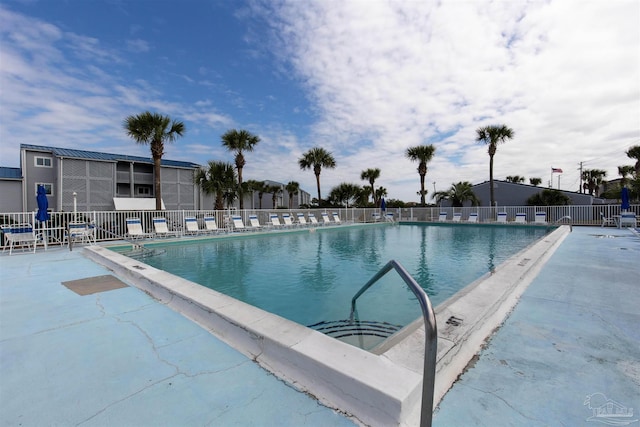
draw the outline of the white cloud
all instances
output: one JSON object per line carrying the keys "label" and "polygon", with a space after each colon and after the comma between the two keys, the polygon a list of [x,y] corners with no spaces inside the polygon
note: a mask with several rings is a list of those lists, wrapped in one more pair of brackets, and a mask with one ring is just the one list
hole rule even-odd
{"label": "white cloud", "polygon": [[[281,53],[281,60],[289,63],[304,83],[320,114],[308,146],[319,144],[336,151],[341,178],[325,178],[331,185],[341,180],[358,181],[360,171],[368,167],[382,168],[381,185],[387,180],[416,183],[411,189],[393,185],[391,197],[414,199],[418,181],[416,170],[403,156],[405,148],[435,139],[436,155],[426,180],[444,184],[441,188],[459,180],[478,182],[488,179],[488,156],[484,147],[475,144],[475,129],[483,125],[504,123],[515,130],[516,138],[498,149],[494,171],[497,178],[513,174],[545,177],[551,166],[564,167],[570,177],[579,161],[595,157],[603,147],[617,147],[620,153],[600,165],[614,173],[615,166],[625,163],[624,149],[640,141],[640,45],[640,4],[634,1],[494,2],[434,2],[332,1],[311,2],[285,1],[275,8],[276,18],[271,21],[281,43],[274,50]],[[344,158],[339,154],[362,142],[365,147]]]}

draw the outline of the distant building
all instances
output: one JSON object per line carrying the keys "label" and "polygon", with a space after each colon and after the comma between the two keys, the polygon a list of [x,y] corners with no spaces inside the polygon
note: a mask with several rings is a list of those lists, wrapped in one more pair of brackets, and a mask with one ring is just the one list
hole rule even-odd
{"label": "distant building", "polygon": [[[495,201],[498,206],[523,206],[527,205],[527,199],[536,194],[548,188],[499,180],[494,180],[494,193]],[[582,205],[601,204],[602,200],[589,195],[571,191],[559,190],[562,194],[568,197],[573,205]],[[473,185],[473,191],[480,200],[480,206],[490,206],[490,185],[489,180],[479,184]]]}
{"label": "distant building", "polygon": [[[38,185],[43,185],[46,189],[50,209],[56,211],[73,211],[75,194],[77,211],[109,211],[127,206],[126,199],[155,199],[154,176],[154,164],[151,158],[54,147],[20,144],[20,168],[0,167],[0,212],[24,212],[37,210],[36,194]],[[193,182],[194,172],[201,167],[195,163],[162,159],[161,170],[162,197],[164,208],[170,210],[189,210],[214,209],[215,195],[205,194]],[[266,181],[268,185],[280,185],[282,190],[276,201],[276,207],[289,205],[289,196],[281,183]],[[310,194],[301,190],[293,201],[293,209],[310,202]],[[251,195],[245,195],[245,209],[258,209],[257,192],[252,199]],[[271,193],[263,195],[263,209],[273,209]]]}

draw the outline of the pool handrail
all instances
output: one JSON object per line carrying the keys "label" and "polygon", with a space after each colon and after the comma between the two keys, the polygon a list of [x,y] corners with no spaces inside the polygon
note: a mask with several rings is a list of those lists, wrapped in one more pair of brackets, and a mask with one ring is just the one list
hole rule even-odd
{"label": "pool handrail", "polygon": [[423,374],[422,400],[421,407],[420,427],[431,427],[432,421],[434,393],[435,375],[437,352],[437,329],[435,313],[427,294],[399,262],[391,259],[387,264],[374,275],[352,298],[350,319],[353,323],[356,300],[376,282],[392,269],[395,269],[398,274],[404,281],[417,298],[420,304],[422,311],[425,329],[425,350]]}

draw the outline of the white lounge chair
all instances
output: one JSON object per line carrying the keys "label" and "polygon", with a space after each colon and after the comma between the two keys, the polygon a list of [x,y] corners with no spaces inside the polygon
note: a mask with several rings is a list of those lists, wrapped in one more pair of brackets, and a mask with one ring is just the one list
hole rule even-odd
{"label": "white lounge chair", "polygon": [[385,220],[388,222],[395,222],[393,213],[391,212],[387,212],[385,215]]}
{"label": "white lounge chair", "polygon": [[263,227],[262,226],[259,222],[257,215],[250,215],[249,218],[249,222],[248,229],[255,230],[259,230]]}
{"label": "white lounge chair", "polygon": [[378,212],[376,211],[372,213],[372,218],[374,222],[377,222],[381,220],[381,214]]}
{"label": "white lounge chair", "polygon": [[438,219],[438,221],[442,222],[443,221],[447,221],[447,212],[440,212]]}
{"label": "white lounge chair", "polygon": [[601,227],[604,227],[608,225],[616,226],[616,223],[615,218],[611,218],[605,217],[603,212],[600,213],[600,214],[602,221]]}
{"label": "white lounge chair", "polygon": [[462,213],[456,212],[454,212],[452,221],[455,222],[459,222],[461,221]]}
{"label": "white lounge chair", "polygon": [[152,234],[144,232],[141,222],[140,218],[133,217],[126,219],[127,233],[127,237],[131,239],[140,239],[145,238],[152,237]]}
{"label": "white lounge chair", "polygon": [[271,226],[276,227],[281,227],[282,225],[282,223],[281,223],[278,215],[276,214],[270,214],[270,218]]}
{"label": "white lounge chair", "polygon": [[242,217],[237,215],[233,215],[231,218],[232,220],[233,230],[238,231],[242,231],[246,230],[246,228],[243,222]]}
{"label": "white lounge chair", "polygon": [[313,213],[309,213],[308,216],[309,221],[312,226],[315,225],[315,226],[319,225],[317,219]]}
{"label": "white lounge chair", "polygon": [[478,213],[472,212],[474,213],[470,213],[468,218],[467,221],[468,222],[473,223],[477,223],[478,217]]}
{"label": "white lounge chair", "polygon": [[31,249],[31,245],[33,245],[33,251],[35,254],[38,239],[31,224],[27,223],[21,223],[23,224],[5,225],[1,227],[5,240],[5,245],[3,248],[3,253],[7,246],[9,247],[9,254],[11,255],[14,248],[19,247],[25,248],[30,251]]}
{"label": "white lounge chair", "polygon": [[326,225],[331,223],[328,213],[324,212],[322,214],[321,212],[322,222],[325,226]]}
{"label": "white lounge chair", "polygon": [[498,212],[497,215],[497,222],[500,223],[506,223],[507,221],[507,213],[505,212]]}
{"label": "white lounge chair", "polygon": [[536,212],[535,215],[535,224],[546,224],[546,213],[544,212]]}
{"label": "white lounge chair", "polygon": [[157,237],[167,237],[171,236],[175,237],[179,236],[179,233],[175,231],[169,231],[166,218],[162,217],[155,217],[152,219],[156,238]]}
{"label": "white lounge chair", "polygon": [[340,218],[338,213],[333,211],[332,216],[335,223],[336,224],[342,224],[342,222]]}
{"label": "white lounge chair", "polygon": [[205,226],[204,231],[208,233],[217,233],[221,231],[218,227],[217,224],[216,218],[213,216],[205,216],[204,218],[204,222]]}
{"label": "white lounge chair", "polygon": [[95,244],[95,226],[89,224],[85,222],[76,221],[72,221],[68,223],[66,240],[70,244],[79,242],[80,243]]}
{"label": "white lounge chair", "polygon": [[297,221],[298,225],[303,226],[309,225],[308,224],[305,217],[303,213],[297,213]]}
{"label": "white lounge chair", "polygon": [[185,230],[184,234],[187,235],[196,235],[200,234],[201,231],[198,224],[196,217],[185,217],[184,222],[185,220]]}
{"label": "white lounge chair", "polygon": [[286,227],[291,227],[294,225],[291,218],[290,214],[286,213],[285,212],[282,216],[285,228]]}
{"label": "white lounge chair", "polygon": [[627,227],[631,227],[636,228],[637,226],[637,219],[635,213],[631,212],[622,212],[619,219],[618,228]]}
{"label": "white lounge chair", "polygon": [[515,223],[526,223],[526,214],[524,213],[516,213],[515,219]]}

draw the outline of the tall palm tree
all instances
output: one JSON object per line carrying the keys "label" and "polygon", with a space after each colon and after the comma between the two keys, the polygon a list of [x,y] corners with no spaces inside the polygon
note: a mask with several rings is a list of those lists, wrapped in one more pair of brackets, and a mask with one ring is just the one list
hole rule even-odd
{"label": "tall palm tree", "polygon": [[272,194],[272,201],[273,209],[277,209],[277,197],[282,191],[282,187],[279,185],[271,185],[267,187],[267,192]]}
{"label": "tall palm tree", "polygon": [[266,182],[263,181],[256,184],[255,191],[259,192],[258,193],[259,203],[259,209],[262,209],[262,200],[264,193],[270,192],[269,191],[269,187],[266,183]]}
{"label": "tall palm tree", "polygon": [[123,122],[123,126],[128,136],[134,139],[136,143],[147,145],[149,143],[154,164],[154,189],[156,201],[156,210],[162,210],[161,177],[161,160],[164,153],[164,146],[165,142],[174,142],[178,137],[183,135],[186,129],[183,122],[172,120],[167,116],[163,116],[157,113],[152,113],[147,111],[137,115],[128,116]]}
{"label": "tall palm tree", "polygon": [[489,173],[490,189],[490,201],[492,208],[495,204],[493,171],[493,163],[498,144],[506,142],[508,139],[512,139],[514,135],[514,131],[505,125],[492,125],[476,129],[477,134],[476,141],[481,142],[488,145],[488,153],[490,157],[490,169]]}
{"label": "tall palm tree", "polygon": [[[207,167],[198,169],[194,176],[194,182],[199,185],[206,194],[215,194],[215,204],[214,209],[219,210],[224,209],[224,201],[228,202],[231,197],[228,193],[234,193],[237,185],[236,180],[236,176],[234,166],[230,163],[219,161],[209,161]],[[232,202],[235,197],[233,195]]]}
{"label": "tall palm tree", "polygon": [[249,151],[249,152],[253,151],[255,145],[261,141],[259,137],[245,130],[241,130],[231,129],[221,136],[222,145],[232,152],[235,152],[235,163],[238,173],[238,187],[240,192],[239,197],[239,207],[242,211],[244,207],[242,189],[242,183],[243,181],[242,172],[246,162],[243,152]]}
{"label": "tall palm tree", "polygon": [[300,185],[297,181],[291,181],[286,184],[285,188],[288,194],[289,205],[289,209],[292,209],[293,203],[293,196],[299,194],[300,189]]}
{"label": "tall palm tree", "polygon": [[315,147],[303,154],[303,155],[299,160],[299,165],[302,170],[313,169],[317,182],[318,202],[318,206],[322,206],[320,183],[320,174],[323,167],[332,169],[336,167],[336,162],[331,152],[329,152],[323,148],[319,147]]}
{"label": "tall palm tree", "polygon": [[606,175],[606,171],[602,170],[594,169],[588,169],[582,171],[582,178],[584,182],[584,188],[588,190],[590,195],[594,196],[594,191],[596,198],[598,195],[598,188],[603,182]]}
{"label": "tall palm tree", "polygon": [[248,181],[244,181],[242,185],[242,189],[243,193],[251,193],[252,207],[251,206],[252,210],[254,208],[253,204],[254,196],[255,192],[256,192],[260,189],[263,184],[261,181],[253,180],[246,180]]}
{"label": "tall palm tree", "polygon": [[449,190],[436,192],[433,194],[437,205],[444,200],[449,200],[452,204],[453,207],[463,207],[464,202],[471,201],[472,205],[477,206],[480,202],[480,201],[473,191],[473,187],[471,183],[467,181],[459,182],[452,185]]}
{"label": "tall palm tree", "polygon": [[369,168],[369,169],[362,171],[360,178],[362,180],[367,180],[371,186],[371,191],[372,201],[375,206],[377,203],[375,191],[375,180],[379,178],[381,172],[379,168]]}
{"label": "tall palm tree", "polygon": [[435,151],[435,147],[432,145],[422,145],[418,146],[410,147],[406,150],[406,156],[412,161],[418,161],[419,165],[417,169],[420,177],[420,186],[421,206],[425,207],[425,198],[427,191],[425,188],[425,178],[427,171],[427,163],[433,158]]}
{"label": "tall palm tree", "polygon": [[375,190],[376,207],[377,205],[378,207],[382,198],[387,196],[388,194],[387,189],[381,186]]}

